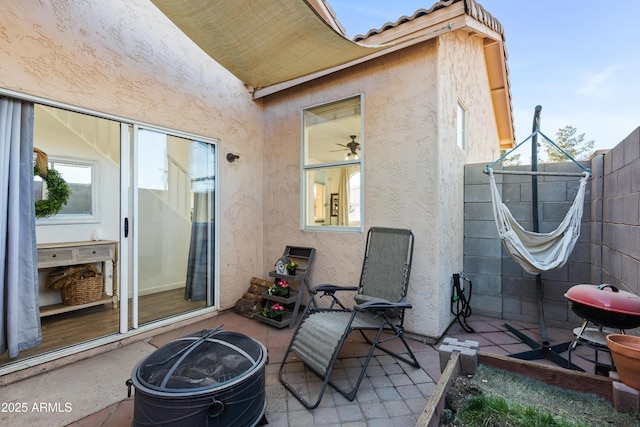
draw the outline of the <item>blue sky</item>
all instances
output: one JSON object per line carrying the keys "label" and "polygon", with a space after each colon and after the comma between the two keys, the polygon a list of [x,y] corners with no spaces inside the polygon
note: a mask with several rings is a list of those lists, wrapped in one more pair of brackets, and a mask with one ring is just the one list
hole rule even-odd
{"label": "blue sky", "polygon": [[[542,105],[541,131],[553,139],[558,129],[567,125],[573,126],[589,140],[595,140],[595,149],[612,148],[640,125],[640,42],[637,34],[640,12],[640,0],[620,0],[613,2],[590,0],[479,0],[480,4],[504,25],[516,136],[517,143],[531,134],[533,113],[536,105]],[[373,28],[379,28],[387,22],[394,22],[403,15],[411,16],[418,8],[430,8],[436,0],[327,0],[346,29],[349,37],[364,33]]]}

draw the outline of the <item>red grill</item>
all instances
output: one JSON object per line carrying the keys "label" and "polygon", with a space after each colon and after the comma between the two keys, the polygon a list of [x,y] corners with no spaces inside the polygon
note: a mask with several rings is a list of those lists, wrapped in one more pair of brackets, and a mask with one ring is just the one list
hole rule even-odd
{"label": "red grill", "polygon": [[615,286],[606,284],[598,285],[588,285],[584,284],[571,287],[564,295],[569,301],[570,306],[573,312],[583,319],[601,326],[618,329],[631,329],[640,327],[640,297],[629,292],[621,291]]}

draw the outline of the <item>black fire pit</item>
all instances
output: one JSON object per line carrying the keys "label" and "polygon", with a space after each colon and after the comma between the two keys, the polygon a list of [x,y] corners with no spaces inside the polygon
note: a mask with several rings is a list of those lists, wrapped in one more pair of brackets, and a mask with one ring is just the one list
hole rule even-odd
{"label": "black fire pit", "polygon": [[265,367],[267,356],[266,348],[256,340],[241,334],[222,330],[218,328],[183,337],[169,343],[157,350],[136,365],[133,371],[130,384],[135,387],[133,426],[161,426],[172,427],[195,426],[255,426],[263,421],[266,407],[265,388]]}

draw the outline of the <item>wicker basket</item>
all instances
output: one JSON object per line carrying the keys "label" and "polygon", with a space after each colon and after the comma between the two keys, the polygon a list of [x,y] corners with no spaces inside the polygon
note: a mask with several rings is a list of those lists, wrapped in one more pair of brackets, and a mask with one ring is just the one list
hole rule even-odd
{"label": "wicker basket", "polygon": [[73,283],[63,287],[60,290],[61,297],[63,305],[78,305],[93,302],[98,300],[102,297],[103,287],[103,275],[99,273],[95,275],[87,277],[81,277]]}

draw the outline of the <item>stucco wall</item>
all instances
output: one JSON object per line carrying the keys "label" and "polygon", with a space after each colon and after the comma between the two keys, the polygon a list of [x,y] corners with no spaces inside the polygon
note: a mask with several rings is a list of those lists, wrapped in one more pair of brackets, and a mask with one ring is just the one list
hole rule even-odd
{"label": "stucco wall", "polygon": [[[450,304],[452,293],[452,275],[463,271],[464,223],[464,164],[482,161],[490,161],[499,151],[498,137],[485,62],[482,39],[460,32],[446,34],[439,39],[439,91],[440,95],[439,108],[439,154],[438,158],[439,180],[435,183],[439,197],[439,221],[434,236],[438,241],[439,250],[437,261],[431,268],[439,269],[437,287],[437,304],[429,308],[438,312],[439,325],[437,330],[444,331],[451,321]],[[457,107],[459,100],[466,107],[466,131],[467,143],[464,151],[458,147],[456,133]]]}
{"label": "stucco wall", "polygon": [[[0,0],[0,88],[212,138],[219,139],[220,261],[221,308],[230,308],[246,289],[250,276],[266,276],[286,244],[314,246],[319,252],[311,283],[330,282],[344,284],[357,283],[366,236],[361,233],[309,233],[300,231],[300,109],[364,92],[364,142],[365,230],[374,225],[412,228],[417,237],[409,298],[415,305],[408,318],[407,329],[422,335],[438,337],[452,319],[448,311],[452,274],[461,270],[463,231],[463,164],[494,157],[497,138],[480,39],[453,33],[267,97],[262,101],[252,102],[243,84],[200,51],[153,6],[142,0],[122,0],[106,3],[86,1],[43,3],[31,0],[20,3]],[[468,108],[467,120],[469,147],[465,153],[456,146],[455,131],[456,102],[459,97]],[[239,154],[241,159],[231,164],[223,160],[227,151]]]}
{"label": "stucco wall", "polygon": [[[408,300],[415,306],[407,315],[407,330],[428,337],[439,337],[450,323],[449,303],[452,274],[462,270],[463,225],[463,166],[468,156],[491,158],[490,145],[498,146],[480,41],[464,36],[450,38],[442,45],[433,40],[352,68],[266,98],[264,102],[265,154],[264,217],[265,249],[264,278],[287,244],[316,247],[317,253],[310,283],[358,284],[365,240],[365,234],[350,232],[300,232],[300,171],[301,109],[363,92],[364,135],[362,139],[363,151],[365,232],[371,226],[407,227],[413,229],[416,239]],[[458,95],[470,108],[469,131],[471,148],[466,154],[456,146],[455,116]]]}
{"label": "stucco wall", "polygon": [[[243,84],[197,48],[151,4],[143,0],[49,2],[0,0],[0,88],[105,113],[218,139],[220,156],[219,178],[220,186],[220,260],[221,308],[231,308],[246,289],[249,278],[262,269],[262,127],[260,102],[252,102]],[[240,154],[240,160],[232,165],[226,162],[223,155],[230,151]]]}

